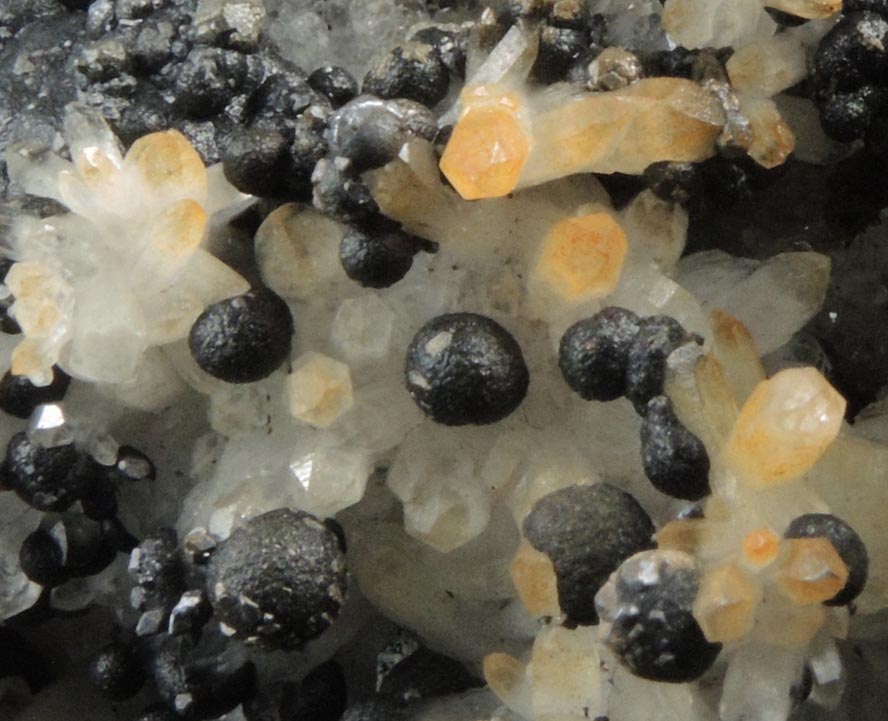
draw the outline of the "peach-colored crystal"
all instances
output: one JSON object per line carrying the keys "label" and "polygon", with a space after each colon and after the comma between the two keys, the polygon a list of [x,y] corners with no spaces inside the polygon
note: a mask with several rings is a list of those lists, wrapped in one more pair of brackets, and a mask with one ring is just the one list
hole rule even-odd
{"label": "peach-colored crystal", "polygon": [[751,532],[744,537],[742,545],[744,560],[754,567],[764,567],[775,560],[780,549],[780,536],[770,528],[764,527]]}
{"label": "peach-colored crystal", "polygon": [[779,586],[785,595],[797,605],[817,604],[832,598],[842,589],[847,581],[849,570],[831,542],[825,538],[799,538],[785,540],[785,556],[781,558],[780,566],[776,577]]}
{"label": "peach-colored crystal", "polygon": [[539,114],[533,121],[533,149],[520,184],[529,185],[580,172],[641,174],[649,164],[660,161],[701,161],[715,154],[715,143],[724,122],[724,112],[717,100],[696,83],[686,79],[661,77],[641,80],[619,90],[593,93],[571,98]]}
{"label": "peach-colored crystal", "polygon": [[192,198],[203,204],[207,191],[207,178],[205,166],[200,156],[184,135],[174,129],[149,134],[135,141],[125,156],[125,166],[134,168],[141,174],[144,181],[157,192],[170,198]]}
{"label": "peach-colored crystal", "polygon": [[758,385],[743,407],[734,427],[725,452],[725,461],[734,472],[749,484],[756,486],[777,485],[791,481],[809,470],[826,451],[835,439],[840,429],[846,403],[841,396],[815,368],[789,368]]}
{"label": "peach-colored crystal", "polygon": [[590,215],[565,219],[554,226],[543,241],[533,275],[534,280],[543,283],[563,298],[570,301],[583,301],[606,295],[616,289],[628,247],[627,236],[618,223],[607,213],[595,213]]}
{"label": "peach-colored crystal", "polygon": [[515,189],[529,153],[530,139],[519,114],[523,103],[515,94],[501,91],[494,87],[478,87],[465,90],[462,99],[464,107],[461,117],[455,126],[440,163],[441,170],[462,197],[468,200],[505,196]]}
{"label": "peach-colored crystal", "polygon": [[704,575],[693,609],[694,615],[708,640],[713,642],[728,643],[739,639],[747,633],[752,625],[754,612],[761,598],[761,590],[735,565],[729,563],[714,569]]}
{"label": "peach-colored crystal", "polygon": [[557,616],[560,612],[556,579],[554,567],[548,556],[533,548],[529,542],[522,540],[510,564],[509,569],[512,580],[521,601],[527,611],[533,616]]}
{"label": "peach-colored crystal", "polygon": [[308,352],[299,357],[294,364],[293,371],[288,377],[287,384],[291,414],[296,418],[317,427],[326,428],[330,426],[344,413],[352,407],[354,401],[349,367],[344,363],[316,352]]}

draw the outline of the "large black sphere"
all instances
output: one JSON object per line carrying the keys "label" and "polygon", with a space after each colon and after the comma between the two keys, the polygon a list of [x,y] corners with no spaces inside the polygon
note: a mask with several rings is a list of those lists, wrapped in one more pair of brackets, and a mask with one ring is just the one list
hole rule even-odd
{"label": "large black sphere", "polygon": [[487,424],[501,420],[514,411],[524,399],[529,383],[529,373],[519,345],[510,333],[492,319],[472,313],[455,313],[435,317],[419,330],[408,348],[405,367],[406,386],[412,398],[427,416],[445,425]]}
{"label": "large black sphere", "polygon": [[293,318],[285,301],[267,288],[255,288],[244,294],[220,301],[207,307],[194,323],[189,334],[189,348],[197,364],[210,375],[230,383],[247,383],[260,380],[268,376],[286,360],[290,351],[294,329]]}

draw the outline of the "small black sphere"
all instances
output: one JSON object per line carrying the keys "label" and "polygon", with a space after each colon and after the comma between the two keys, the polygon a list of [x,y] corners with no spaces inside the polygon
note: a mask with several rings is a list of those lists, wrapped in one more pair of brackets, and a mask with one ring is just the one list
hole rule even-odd
{"label": "small black sphere", "polygon": [[560,607],[571,623],[585,625],[597,623],[598,617],[593,596],[625,558],[653,546],[654,527],[649,516],[632,496],[607,483],[570,486],[551,493],[538,500],[523,522],[523,533],[532,546],[549,557],[555,569]]}
{"label": "small black sphere", "polygon": [[65,582],[68,578],[64,565],[64,553],[54,537],[44,529],[37,529],[26,537],[22,544],[19,554],[19,561],[22,570],[29,579],[47,588],[58,586]]}
{"label": "small black sphere", "polygon": [[692,557],[684,553],[673,551],[644,551],[625,561],[598,594],[596,604],[602,622],[601,629],[603,640],[632,673],[642,678],[660,682],[684,683],[697,679],[711,667],[721,649],[721,644],[708,642],[691,611],[699,586],[699,576]]}
{"label": "small black sphere", "polygon": [[665,378],[666,359],[676,349],[691,339],[679,322],[668,316],[659,315],[645,318],[640,321],[638,333],[629,347],[626,371],[626,396],[633,404],[638,415],[646,414],[648,402],[655,396],[662,395]]}
{"label": "small black sphere", "polygon": [[865,85],[852,91],[835,93],[820,104],[820,123],[825,133],[832,138],[844,142],[849,142],[865,136],[873,120],[886,105],[886,90],[872,85]]}
{"label": "small black sphere", "polygon": [[62,530],[64,534],[67,549],[65,559],[65,568],[68,575],[76,578],[92,576],[105,569],[115,559],[116,551],[104,536],[100,524],[81,515],[72,513],[65,516],[62,521]]}
{"label": "small black sphere", "polygon": [[34,386],[26,376],[13,375],[11,371],[7,371],[0,380],[0,410],[19,418],[28,418],[38,405],[60,401],[64,398],[71,380],[69,376],[58,367],[54,365],[52,382],[46,386]]}
{"label": "small black sphere", "polygon": [[308,78],[308,83],[312,88],[326,97],[334,108],[339,108],[357,95],[359,90],[358,82],[347,70],[339,66],[326,65],[318,68],[311,73]]}
{"label": "small black sphere", "polygon": [[849,575],[845,585],[834,597],[823,603],[828,606],[840,606],[847,605],[859,595],[867,581],[869,562],[867,549],[857,532],[845,521],[831,514],[812,513],[799,516],[791,522],[784,535],[787,538],[811,538],[822,537],[828,539],[848,568]]}
{"label": "small black sphere", "polygon": [[184,61],[175,67],[174,89],[175,93],[175,105],[187,115],[196,119],[206,119],[222,111],[245,80],[247,70],[245,56],[237,52],[215,48],[197,47],[192,50]]}
{"label": "small black sphere", "polygon": [[145,680],[141,663],[135,649],[128,644],[121,642],[114,642],[102,648],[91,662],[88,671],[91,682],[103,695],[113,700],[122,700],[133,697],[141,688]]}
{"label": "small black sphere", "polygon": [[364,287],[377,288],[386,288],[396,283],[404,277],[411,268],[414,255],[418,249],[414,239],[395,226],[387,224],[373,224],[365,227],[351,226],[347,229],[341,240],[339,254],[341,264],[347,276]]}
{"label": "small black sphere", "polygon": [[26,503],[41,511],[63,511],[89,491],[96,471],[96,464],[86,455],[78,451],[73,444],[45,448],[32,442],[24,431],[13,436],[8,445],[6,455],[7,483]]}
{"label": "small black sphere", "polygon": [[448,92],[450,80],[448,68],[435,48],[422,42],[410,41],[395,48],[367,72],[363,82],[362,92],[372,94],[384,98],[404,98],[417,101],[431,107],[444,99]]}
{"label": "small black sphere", "polygon": [[334,620],[343,604],[347,585],[346,558],[337,534],[313,515],[283,508],[266,513],[251,520],[218,546],[208,565],[208,585],[217,616],[241,637],[254,638],[267,647],[293,649],[320,635]]}
{"label": "small black sphere", "polygon": [[469,673],[463,664],[451,658],[422,647],[399,662],[386,674],[379,688],[379,693],[401,703],[405,703],[463,692],[484,684]]}
{"label": "small black sphere", "polygon": [[280,721],[339,721],[347,705],[347,691],[346,682],[341,666],[335,661],[331,660],[319,666],[306,675],[299,685],[292,684],[285,688],[280,701]]}
{"label": "small black sphere", "polygon": [[641,449],[643,465],[648,478],[659,491],[675,498],[694,501],[703,498],[711,492],[709,484],[710,461],[705,447],[698,437],[685,428],[675,414],[669,399],[665,396],[657,396],[648,402],[647,409],[641,428]]}
{"label": "small black sphere", "polygon": [[405,367],[405,379],[408,392],[422,411],[434,421],[447,425],[487,424],[501,420],[514,411],[524,399],[529,383],[529,373],[519,345],[508,331],[490,318],[472,313],[455,313],[438,316],[425,324],[413,338],[407,352]]}
{"label": "small black sphere", "polygon": [[270,375],[288,358],[295,326],[287,303],[269,289],[255,288],[242,295],[217,302],[207,307],[194,323],[189,334],[189,348],[197,364],[210,375],[230,383],[248,383],[260,380]]}
{"label": "small black sphere", "polygon": [[128,480],[154,480],[156,477],[156,467],[149,457],[141,451],[131,446],[123,445],[118,448],[118,456],[116,466],[116,470],[120,473],[122,477]]}
{"label": "small black sphere", "polygon": [[231,184],[244,193],[260,196],[273,196],[279,193],[283,185],[285,172],[287,168],[290,143],[287,138],[278,131],[260,126],[238,129],[227,140],[222,158],[224,175]]}
{"label": "small black sphere", "polygon": [[888,22],[880,14],[864,11],[846,13],[821,41],[814,58],[815,74],[828,89],[841,91],[852,90],[870,81],[879,83],[888,67]]}
{"label": "small black sphere", "polygon": [[559,350],[559,367],[568,385],[585,400],[611,401],[623,395],[626,383],[626,371],[629,349],[639,329],[639,318],[629,310],[617,307],[607,307],[593,316],[579,321],[567,329],[561,339]]}
{"label": "small black sphere", "polygon": [[430,46],[435,49],[450,72],[459,77],[465,77],[467,55],[468,33],[437,26],[427,26],[412,34],[410,39]]}

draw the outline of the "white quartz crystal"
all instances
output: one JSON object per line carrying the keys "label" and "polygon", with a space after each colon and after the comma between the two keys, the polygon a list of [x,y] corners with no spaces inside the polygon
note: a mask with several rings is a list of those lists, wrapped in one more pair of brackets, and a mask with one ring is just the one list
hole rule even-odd
{"label": "white quartz crystal", "polygon": [[19,551],[22,542],[39,524],[42,514],[28,506],[11,492],[4,492],[0,498],[0,620],[8,618],[27,609],[35,603],[40,594],[41,587],[27,578],[21,570],[19,563]]}

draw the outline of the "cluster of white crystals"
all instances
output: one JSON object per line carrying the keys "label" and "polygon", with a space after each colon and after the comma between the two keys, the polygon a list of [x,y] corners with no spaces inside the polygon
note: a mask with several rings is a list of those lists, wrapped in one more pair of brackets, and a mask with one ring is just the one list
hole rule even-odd
{"label": "cluster of white crystals", "polygon": [[[65,129],[71,162],[26,142],[11,147],[7,160],[15,188],[64,203],[70,212],[47,218],[16,217],[8,253],[15,261],[6,281],[23,334],[19,345],[1,347],[0,367],[45,385],[55,364],[75,378],[70,404],[124,442],[143,445],[159,465],[155,489],[122,488],[122,517],[135,528],[162,520],[184,535],[199,528],[222,540],[247,519],[284,505],[341,521],[348,537],[350,569],[356,583],[341,620],[306,653],[313,660],[329,656],[354,633],[369,606],[485,676],[489,688],[427,705],[419,718],[445,721],[577,721],[604,716],[613,721],[785,721],[791,711],[790,690],[806,664],[813,669],[814,701],[834,703],[842,674],[834,639],[856,633],[847,611],[759,603],[780,580],[761,572],[742,621],[717,615],[737,605],[729,594],[703,596],[695,612],[707,631],[725,634],[725,650],[703,683],[660,684],[633,676],[603,643],[595,626],[562,627],[558,612],[539,618],[526,609],[509,573],[523,521],[537,500],[561,487],[606,481],[631,493],[651,516],[666,546],[697,555],[706,580],[761,526],[781,527],[805,511],[834,512],[855,527],[870,551],[870,579],[856,606],[864,617],[888,607],[888,537],[880,529],[888,454],[884,429],[872,428],[868,438],[842,427],[840,410],[807,465],[775,492],[750,482],[764,473],[745,464],[742,431],[750,401],[787,378],[766,380],[758,357],[783,349],[823,304],[831,265],[825,255],[793,251],[759,262],[712,250],[685,256],[688,212],[645,191],[617,210],[601,183],[564,149],[556,168],[546,152],[561,121],[581,123],[611,97],[593,93],[572,97],[562,87],[532,98],[522,85],[536,48],[511,33],[490,58],[469,57],[476,88],[491,82],[518,99],[495,122],[519,138],[535,114],[527,164],[501,186],[467,170],[480,128],[463,126],[466,155],[454,151],[440,167],[450,179],[497,191],[470,202],[442,181],[435,150],[422,140],[404,144],[397,159],[364,175],[383,214],[439,246],[436,253],[419,253],[403,280],[385,290],[363,288],[347,278],[337,255],[346,226],[302,204],[286,203],[268,214],[253,240],[261,280],[288,302],[297,326],[290,361],[261,382],[231,386],[202,372],[190,357],[185,339],[193,321],[208,304],[247,291],[248,281],[208,252],[210,216],[236,210],[248,203],[174,131],[146,136],[125,152],[104,121],[83,106],[69,106]],[[675,519],[687,504],[656,491],[641,467],[639,419],[628,399],[605,403],[583,401],[565,384],[557,363],[558,343],[567,326],[613,304],[646,316],[668,314],[703,340],[671,355],[666,389],[682,422],[703,441],[713,461],[713,493],[706,510],[718,523],[690,544]],[[516,412],[491,426],[444,427],[423,416],[404,389],[404,352],[417,330],[436,315],[457,311],[481,313],[501,323],[519,342],[532,378],[526,398]],[[737,90],[764,104],[804,76],[808,53],[831,22],[822,2],[782,1],[773,6],[814,20],[777,36],[761,1],[667,0],[661,21],[671,39],[691,47],[733,44],[739,49],[727,69]],[[292,58],[324,58],[344,28],[372,19],[395,32],[415,16],[408,3],[267,3],[278,44],[291,43]],[[658,107],[662,85],[616,91],[630,105],[692,131],[692,150],[707,158],[726,119],[711,95],[679,86],[675,107]],[[41,515],[6,493],[0,509],[0,619],[32,605],[39,591],[18,568],[18,548]],[[660,14],[659,3],[599,2],[601,12],[642,17]],[[799,419],[772,434],[789,449],[807,440],[808,427]],[[486,113],[484,92],[458,100],[445,119],[465,121],[474,102]],[[71,591],[70,608],[114,585],[108,577]],[[810,158],[826,158],[822,136],[798,134],[796,146]],[[791,368],[800,387],[819,399],[819,377]],[[617,136],[602,162],[617,164],[633,153]],[[370,49],[358,43],[344,64],[363,65]],[[780,642],[762,635],[783,625],[787,636]],[[360,30],[367,44],[379,45],[371,25]]]}

